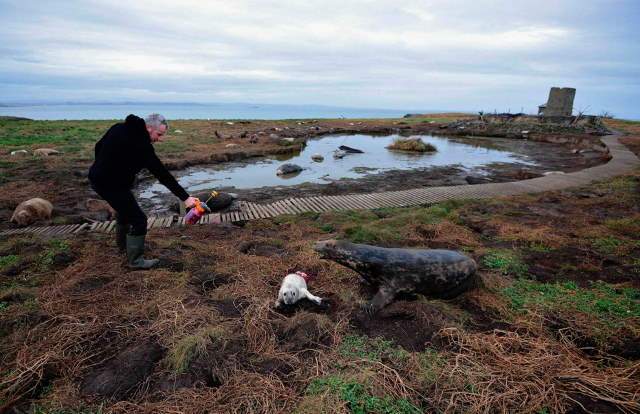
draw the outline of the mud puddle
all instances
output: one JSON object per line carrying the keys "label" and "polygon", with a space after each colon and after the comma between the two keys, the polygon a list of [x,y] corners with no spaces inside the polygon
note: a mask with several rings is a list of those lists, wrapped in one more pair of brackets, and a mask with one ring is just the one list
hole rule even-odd
{"label": "mud puddle", "polygon": [[[292,197],[388,191],[421,187],[467,185],[485,182],[502,182],[533,178],[549,171],[575,171],[602,163],[605,159],[597,152],[575,153],[562,144],[500,138],[474,137],[444,138],[420,135],[423,140],[437,146],[438,152],[431,154],[419,154],[391,151],[384,148],[399,136],[343,135],[310,140],[305,150],[289,159],[275,158],[220,164],[213,168],[197,167],[177,172],[178,179],[193,195],[213,189],[235,193],[242,201],[267,202]],[[145,210],[154,213],[166,212],[176,200],[160,183],[150,181],[139,185],[139,199]],[[298,174],[283,177],[276,176],[276,168],[286,162],[297,164],[306,169]],[[334,159],[333,153],[341,144],[364,150],[364,154],[349,154],[340,159]],[[319,153],[326,158],[320,163],[310,160],[313,153]],[[270,181],[273,185],[259,185]]]}

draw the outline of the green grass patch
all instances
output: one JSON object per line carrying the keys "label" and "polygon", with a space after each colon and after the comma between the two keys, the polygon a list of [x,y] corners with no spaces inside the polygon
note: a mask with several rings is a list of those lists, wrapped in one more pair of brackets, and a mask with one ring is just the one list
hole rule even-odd
{"label": "green grass patch", "polygon": [[640,290],[627,287],[621,289],[617,289],[603,282],[593,282],[590,288],[580,288],[573,282],[567,282],[551,284],[543,284],[528,280],[518,280],[500,292],[508,298],[513,309],[520,311],[536,308],[566,312],[572,312],[579,311],[597,317],[602,323],[618,326],[621,320],[640,317]]}
{"label": "green grass patch", "polygon": [[423,382],[427,384],[433,384],[439,379],[445,368],[446,364],[446,360],[442,354],[431,348],[428,348],[419,355],[419,362],[420,370],[419,375]]}
{"label": "green grass patch", "polygon": [[3,267],[9,265],[15,265],[17,262],[18,256],[16,255],[7,255],[5,256],[0,256],[0,267]]}
{"label": "green grass patch", "polygon": [[381,398],[369,392],[366,387],[357,381],[352,379],[345,379],[339,376],[332,377],[314,378],[305,392],[310,395],[317,395],[328,393],[333,395],[339,400],[346,403],[346,407],[351,413],[358,414],[372,413],[389,414],[416,414],[422,411],[405,399],[398,399],[388,396]]}
{"label": "green grass patch", "polygon": [[169,139],[161,142],[155,145],[155,152],[161,154],[186,152],[189,148],[189,144],[185,142],[174,139]]}
{"label": "green grass patch", "polygon": [[346,211],[326,213],[315,220],[314,225],[324,232],[339,232],[342,239],[357,243],[389,244],[396,243],[405,239],[408,232],[417,226],[437,223],[443,220],[448,220],[454,222],[458,222],[458,215],[453,206],[446,204],[440,204],[427,207],[393,208],[383,208],[370,211],[366,210]]}
{"label": "green grass patch", "polygon": [[395,346],[393,341],[387,340],[381,337],[371,338],[365,335],[349,335],[344,337],[338,349],[340,355],[348,359],[364,359],[372,361],[380,361],[383,355],[387,356],[398,361],[404,360],[408,357],[408,353],[402,349]]}
{"label": "green grass patch", "polygon": [[608,227],[621,233],[631,237],[640,238],[640,215],[636,214],[635,216],[618,219],[611,219],[605,220],[604,224]]}
{"label": "green grass patch", "polygon": [[102,137],[113,121],[36,121],[24,120],[18,121],[0,120],[0,135],[2,139],[0,146],[3,150],[33,148],[49,146],[66,148],[66,152],[75,152],[93,144]]}
{"label": "green grass patch", "polygon": [[433,152],[437,151],[436,147],[429,143],[425,143],[421,138],[396,138],[391,145],[387,146],[387,149],[408,151],[419,152]]}
{"label": "green grass patch", "polygon": [[55,408],[48,404],[42,405],[32,405],[26,413],[29,414],[104,414],[105,412],[102,403],[97,408],[93,409],[89,408]]}
{"label": "green grass patch", "polygon": [[523,263],[516,252],[512,250],[489,250],[483,260],[484,265],[492,269],[496,270],[501,274],[514,276],[518,278],[522,278],[527,277],[528,267],[525,263]]}
{"label": "green grass patch", "polygon": [[538,243],[532,243],[529,247],[530,250],[536,252],[550,252],[558,249],[555,248],[549,247],[547,247]]}

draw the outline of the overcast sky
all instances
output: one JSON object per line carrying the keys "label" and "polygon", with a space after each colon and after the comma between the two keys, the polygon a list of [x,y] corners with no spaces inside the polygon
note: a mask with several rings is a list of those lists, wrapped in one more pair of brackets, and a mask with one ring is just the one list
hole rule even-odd
{"label": "overcast sky", "polygon": [[243,102],[285,104],[317,104],[341,106],[410,109],[435,109],[533,112],[546,101],[550,86],[577,87],[575,109],[597,114],[605,110],[622,117],[640,119],[640,0],[468,1],[442,0],[329,0],[267,1],[135,0],[131,1],[77,0],[56,1],[0,0],[0,103],[43,100],[64,101]]}

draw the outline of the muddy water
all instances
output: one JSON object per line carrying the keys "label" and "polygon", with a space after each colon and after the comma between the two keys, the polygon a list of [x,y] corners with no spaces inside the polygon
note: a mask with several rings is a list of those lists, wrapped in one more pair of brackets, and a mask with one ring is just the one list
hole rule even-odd
{"label": "muddy water", "polygon": [[[491,145],[491,140],[475,140],[471,142],[431,136],[419,136],[423,141],[434,145],[438,150],[434,153],[420,153],[392,151],[385,148],[399,136],[341,135],[309,140],[304,150],[286,158],[264,158],[246,162],[225,163],[207,167],[193,167],[175,173],[176,178],[188,192],[193,193],[219,188],[228,188],[245,189],[278,186],[290,186],[305,183],[328,183],[343,179],[356,179],[393,170],[411,170],[429,167],[454,166],[464,169],[472,170],[485,165],[497,163],[512,163],[526,165],[537,164],[525,154],[506,150]],[[159,198],[169,193],[167,189],[156,181],[140,187],[139,197],[146,200],[158,206]],[[293,163],[302,167],[303,171],[295,174],[280,176],[276,175],[277,168],[285,163]],[[348,154],[339,159],[334,157],[334,152],[341,144],[362,150],[363,154]],[[311,159],[312,153],[324,156],[324,161],[316,162]]]}

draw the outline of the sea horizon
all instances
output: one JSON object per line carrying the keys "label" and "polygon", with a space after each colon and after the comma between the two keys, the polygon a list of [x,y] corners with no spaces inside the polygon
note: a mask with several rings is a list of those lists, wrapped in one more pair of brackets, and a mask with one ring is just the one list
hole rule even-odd
{"label": "sea horizon", "polygon": [[13,103],[0,103],[0,116],[10,116],[21,117],[37,120],[115,120],[122,119],[131,113],[144,116],[150,113],[160,113],[168,119],[249,119],[260,120],[329,118],[399,118],[411,113],[432,113],[455,112],[450,110],[424,109],[398,109],[346,107],[310,104],[300,105],[237,103],[155,102],[17,102]]}

